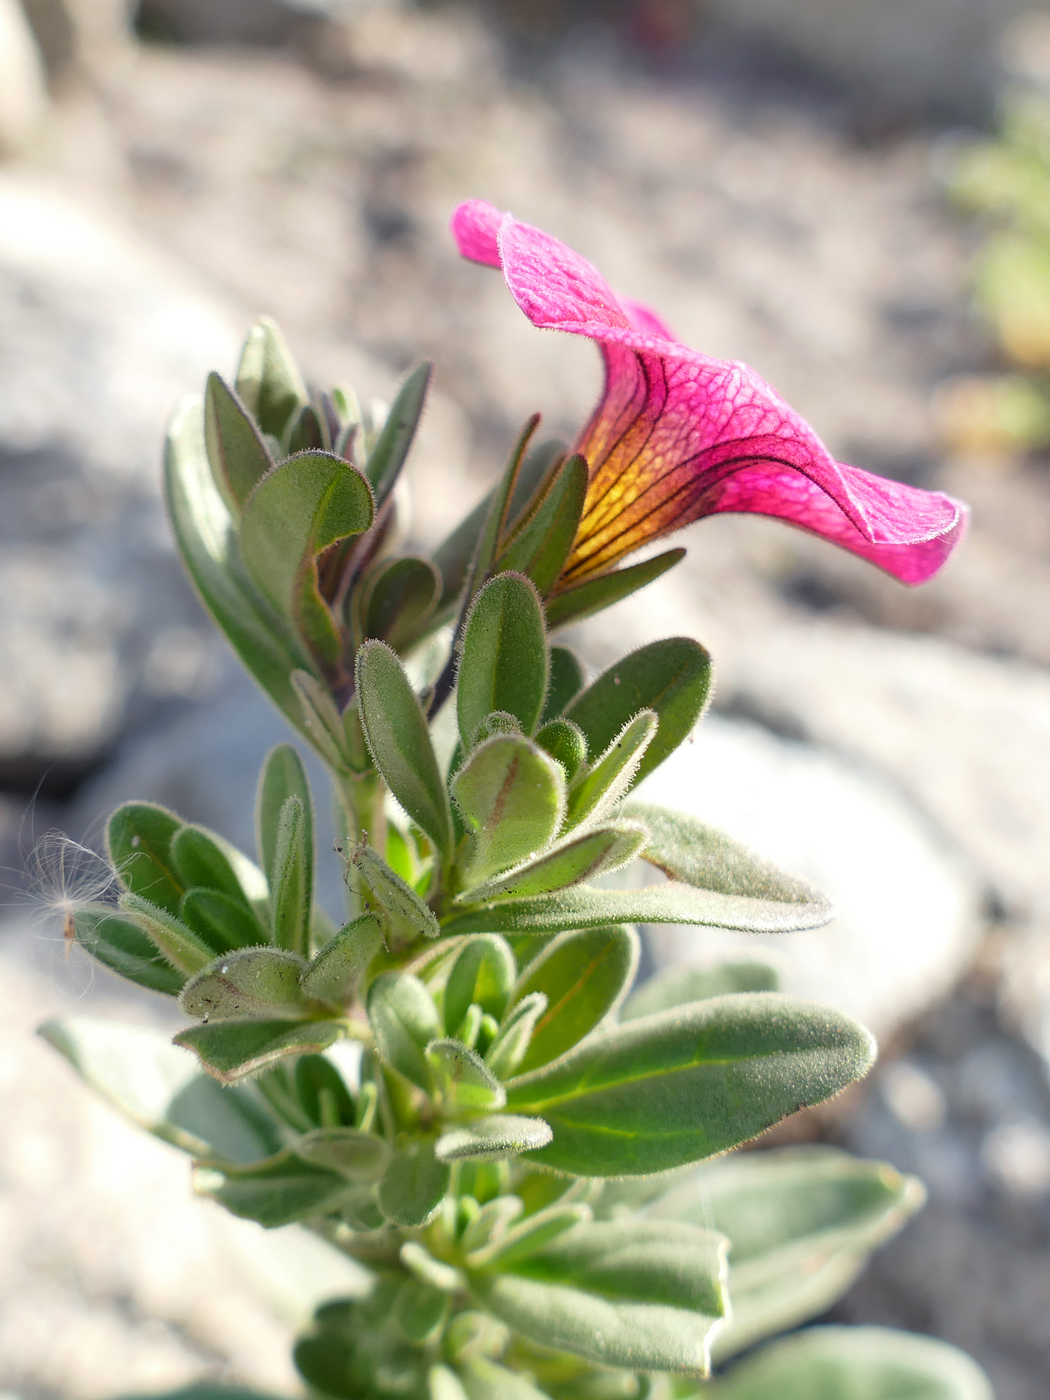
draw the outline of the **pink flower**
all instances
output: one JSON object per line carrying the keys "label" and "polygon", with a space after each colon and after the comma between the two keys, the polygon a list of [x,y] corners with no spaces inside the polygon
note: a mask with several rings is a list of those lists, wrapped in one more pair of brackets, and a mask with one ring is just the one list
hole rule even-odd
{"label": "pink flower", "polygon": [[568,587],[611,568],[622,556],[701,517],[723,512],[767,514],[818,535],[870,561],[909,585],[925,581],[941,567],[965,529],[967,507],[943,493],[922,490],[835,462],[810,426],[746,364],[709,358],[679,343],[652,310],[616,295],[593,266],[560,241],[474,199],[457,208],[451,226],[463,256],[502,270],[513,297],[534,325],[586,336],[600,344],[606,371],[604,394],[576,445],[589,467],[589,488],[578,534],[558,587]]}

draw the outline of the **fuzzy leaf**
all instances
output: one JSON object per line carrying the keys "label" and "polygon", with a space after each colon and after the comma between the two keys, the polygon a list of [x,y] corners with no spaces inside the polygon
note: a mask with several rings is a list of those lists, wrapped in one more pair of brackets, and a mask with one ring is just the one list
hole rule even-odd
{"label": "fuzzy leaf", "polygon": [[645,753],[658,732],[658,720],[653,710],[643,710],[628,723],[604,753],[574,783],[569,793],[566,828],[570,829],[584,822],[592,824],[609,814],[616,808],[633,783],[643,761]]}
{"label": "fuzzy leaf", "polygon": [[436,1007],[424,984],[412,974],[400,972],[386,972],[376,978],[369,990],[367,1007],[369,1020],[379,1053],[383,1060],[421,1089],[429,1089],[430,1075],[424,1053],[425,1047],[441,1036],[441,1027]]}
{"label": "fuzzy leaf", "polygon": [[518,1069],[521,1075],[548,1063],[578,1043],[614,1009],[634,980],[639,954],[638,934],[624,925],[569,933],[556,938],[529,966],[515,989],[516,1001],[539,991],[547,998],[547,1009],[536,1023],[528,1050]]}
{"label": "fuzzy leaf", "polygon": [[479,1055],[456,1039],[443,1039],[431,1043],[424,1053],[430,1070],[434,1093],[440,1098],[445,1113],[454,1117],[495,1111],[503,1107],[506,1093]]}
{"label": "fuzzy leaf", "polygon": [[203,408],[199,402],[188,401],[180,407],[171,424],[165,450],[165,485],[167,504],[180,553],[204,604],[247,669],[297,729],[302,725],[300,706],[289,679],[296,670],[310,670],[303,647],[291,629],[276,616],[243,571],[230,512],[213,480],[205,449]]}
{"label": "fuzzy leaf", "polygon": [[186,975],[173,967],[158,951],[156,946],[139,924],[121,916],[106,906],[99,905],[76,909],[74,916],[77,942],[93,957],[119,975],[136,984],[169,996],[176,996],[186,980]]}
{"label": "fuzzy leaf", "polygon": [[362,722],[368,746],[380,774],[406,813],[429,836],[444,860],[450,859],[453,842],[451,812],[447,793],[419,703],[397,656],[386,644],[374,640],[365,642],[358,652],[356,670]]}
{"label": "fuzzy leaf", "polygon": [[146,803],[125,803],[113,813],[107,824],[106,843],[109,858],[126,889],[173,915],[178,915],[180,901],[186,887],[177,870],[172,853],[172,840],[184,823],[163,807]]}
{"label": "fuzzy leaf", "polygon": [[263,432],[281,441],[291,420],[308,398],[305,386],[281,332],[273,321],[264,317],[257,321],[248,332],[242,351],[236,379],[237,394],[248,410],[255,418]]}
{"label": "fuzzy leaf", "polygon": [[263,763],[256,792],[255,821],[256,839],[259,861],[271,887],[276,879],[276,862],[280,816],[285,803],[293,795],[300,799],[306,821],[303,830],[304,845],[308,850],[311,870],[313,862],[313,805],[309,782],[301,757],[291,744],[282,743],[270,750]]}
{"label": "fuzzy leaf", "polygon": [[630,863],[645,845],[648,835],[645,828],[636,823],[618,822],[605,825],[565,840],[533,861],[473,889],[459,897],[461,902],[468,902],[536,897],[579,884],[584,880],[614,871]]}
{"label": "fuzzy leaf", "polygon": [[501,1113],[479,1118],[446,1130],[437,1142],[436,1152],[439,1159],[447,1162],[462,1161],[496,1161],[517,1156],[526,1151],[541,1148],[551,1141],[551,1128],[540,1118]]}
{"label": "fuzzy leaf", "polygon": [[211,1196],[234,1215],[256,1221],[270,1229],[329,1212],[335,1208],[351,1187],[346,1177],[306,1161],[293,1149],[289,1148],[262,1162],[243,1167],[226,1166],[221,1170],[209,1164],[199,1167],[194,1175],[194,1188],[199,1194]]}
{"label": "fuzzy leaf", "polygon": [[409,946],[421,937],[432,938],[439,936],[440,928],[437,918],[422,898],[366,843],[347,844],[339,842],[338,847],[364,887],[362,891],[379,912],[390,950],[396,951]]}
{"label": "fuzzy leaf", "polygon": [[472,753],[450,785],[457,807],[475,840],[466,876],[474,882],[524,860],[553,840],[563,820],[566,802],[564,773],[554,761],[533,742],[513,734],[499,734],[486,740]]}
{"label": "fuzzy leaf", "polygon": [[587,465],[582,457],[576,454],[554,467],[500,553],[495,568],[500,572],[513,571],[529,577],[542,597],[553,587],[571,550],[582,513],[587,489]]}
{"label": "fuzzy leaf", "polygon": [[208,377],[205,396],[205,435],[207,451],[213,477],[229,508],[236,514],[243,506],[255,485],[273,466],[273,462],[262,437],[245,406],[219,375],[213,372]]}
{"label": "fuzzy leaf", "polygon": [[183,888],[188,890],[195,887],[217,891],[247,906],[248,902],[235,871],[226,855],[209,831],[202,827],[183,824],[173,835],[170,846],[170,853],[174,869]]}
{"label": "fuzzy leaf", "polygon": [[307,1011],[307,1004],[300,986],[300,977],[306,966],[304,960],[294,953],[272,948],[248,948],[221,958],[190,979],[180,994],[179,1005],[186,1016],[203,1021],[214,1021],[257,1016],[274,1018]]}
{"label": "fuzzy leaf", "polygon": [[274,1125],[266,1112],[245,1090],[224,1088],[200,1073],[194,1058],[172,1043],[167,1035],[149,1028],[78,1016],[49,1021],[38,1032],[68,1060],[83,1080],[135,1124],[171,1145],[196,1156],[206,1155],[237,1163],[257,1161],[270,1155],[279,1145]]}
{"label": "fuzzy leaf", "polygon": [[642,1175],[697,1161],[743,1143],[802,1106],[824,1101],[868,1072],[876,1051],[870,1033],[840,1012],[771,993],[725,996],[632,1021],[586,1040],[562,1059],[517,1081],[508,1088],[508,1110],[541,1114],[554,1128],[554,1142],[535,1157],[555,1169],[588,1176]]}
{"label": "fuzzy leaf", "polygon": [[433,1141],[415,1139],[396,1151],[380,1183],[379,1190],[379,1203],[385,1217],[390,1223],[405,1227],[422,1226],[431,1218],[449,1188],[450,1172],[448,1165],[435,1157]]}
{"label": "fuzzy leaf", "polygon": [[648,1218],[685,1221],[723,1231],[731,1240],[733,1318],[714,1346],[720,1360],[765,1337],[807,1321],[829,1307],[856,1277],[868,1253],[896,1233],[921,1206],[926,1196],[920,1183],[883,1163],[862,1160],[830,1147],[805,1147],[735,1155],[705,1164],[646,1207]]}
{"label": "fuzzy leaf", "polygon": [[550,896],[493,901],[462,913],[454,913],[442,925],[443,934],[454,935],[497,930],[506,934],[545,933],[617,923],[656,923],[693,924],[751,932],[786,933],[820,927],[828,922],[832,914],[826,905],[796,905],[702,891],[675,881],[634,890],[608,890],[579,885]]}
{"label": "fuzzy leaf", "polygon": [[423,409],[433,368],[429,362],[424,362],[410,373],[400,388],[381,431],[368,457],[366,474],[375,494],[376,502],[381,504],[393,489],[411,446]]}
{"label": "fuzzy leaf", "polygon": [[506,1015],[502,1025],[485,1055],[486,1063],[497,1077],[504,1080],[514,1074],[527,1052],[535,1026],[547,1008],[547,997],[541,993],[531,993],[522,997]]}
{"label": "fuzzy leaf", "polygon": [[286,798],[278,816],[272,880],[273,939],[277,946],[303,956],[308,952],[311,914],[312,879],[312,835],[309,815],[300,797],[293,795]]}
{"label": "fuzzy leaf", "polygon": [[287,1056],[319,1052],[347,1035],[347,1023],[337,1020],[316,1021],[247,1019],[224,1021],[187,1028],[174,1037],[174,1043],[191,1050],[198,1056],[205,1071],[224,1084],[233,1084],[266,1068]]}
{"label": "fuzzy leaf", "polygon": [[582,1203],[556,1204],[538,1211],[512,1227],[483,1250],[475,1250],[468,1262],[471,1267],[486,1267],[494,1265],[500,1270],[505,1270],[526,1259],[566,1231],[592,1218],[590,1205]]}
{"label": "fuzzy leaf", "polygon": [[297,669],[291,676],[291,684],[300,707],[300,727],[327,764],[336,769],[353,769],[357,766],[350,751],[343,719],[336,707],[329,689],[308,672]]}
{"label": "fuzzy leaf", "polygon": [[329,545],[369,529],[375,511],[368,482],[355,468],[333,454],[309,450],[284,460],[259,481],[244,505],[239,535],[241,556],[257,587],[274,608],[292,623],[310,647],[326,664],[335,665],[340,659],[342,642],[319,591],[316,559]]}
{"label": "fuzzy leaf", "polygon": [[586,762],[588,754],[586,739],[579,727],[567,720],[555,719],[545,722],[535,736],[536,743],[541,747],[564,768],[567,780],[571,781]]}
{"label": "fuzzy leaf", "polygon": [[533,583],[520,574],[503,573],[489,581],[477,595],[466,622],[457,682],[457,709],[460,735],[465,749],[469,751],[479,725],[493,710],[511,713],[529,735],[538,727],[548,686],[549,665],[543,608]]}
{"label": "fuzzy leaf", "polygon": [[573,587],[557,593],[547,601],[546,608],[549,628],[553,629],[582,620],[624,599],[664,574],[683,559],[687,550],[676,548],[637,564],[589,579]]}
{"label": "fuzzy leaf", "polygon": [[218,955],[243,947],[258,945],[269,938],[269,931],[246,905],[212,889],[194,888],[187,890],[180,903],[179,918]]}
{"label": "fuzzy leaf", "polygon": [[347,925],[327,944],[319,951],[303,974],[301,984],[306,995],[341,1006],[347,1004],[354,994],[372,959],[382,946],[382,932],[379,920],[372,914],[363,914]]}
{"label": "fuzzy leaf", "polygon": [[549,648],[550,664],[550,680],[542,718],[543,724],[561,716],[574,697],[583,689],[586,677],[582,662],[572,650],[564,646],[556,645]]}
{"label": "fuzzy leaf", "polygon": [[650,833],[650,842],[641,856],[673,879],[719,893],[769,901],[826,907],[830,911],[826,898],[810,884],[777,868],[731,838],[691,816],[649,804],[632,802],[623,813],[644,823]]}
{"label": "fuzzy leaf", "polygon": [[464,606],[468,608],[488,578],[505,536],[507,525],[513,513],[513,504],[518,498],[519,489],[528,473],[528,465],[534,454],[526,455],[529,443],[539,422],[539,415],[534,415],[526,421],[512,450],[503,476],[499,484],[484,502],[484,515],[473,554],[465,593]]}
{"label": "fuzzy leaf", "polygon": [[373,1134],[346,1127],[319,1128],[295,1140],[294,1150],[303,1160],[357,1182],[377,1181],[383,1174],[391,1158],[390,1149],[384,1141]]}
{"label": "fuzzy leaf", "polygon": [[441,585],[440,577],[430,561],[408,555],[380,561],[366,583],[361,605],[363,636],[384,640],[396,651],[401,652],[416,638],[435,609]]}
{"label": "fuzzy leaf", "polygon": [[709,1388],[711,1400],[770,1400],[844,1400],[994,1400],[992,1388],[985,1374],[969,1356],[946,1343],[927,1336],[878,1327],[817,1327],[773,1343],[752,1355]]}
{"label": "fuzzy leaf", "polygon": [[[483,1356],[469,1358],[462,1364],[459,1373],[465,1395],[465,1400],[550,1400],[548,1393],[540,1389],[519,1372],[510,1370]],[[445,1396],[435,1396],[433,1400],[446,1400]],[[447,1400],[454,1400],[450,1394]]]}
{"label": "fuzzy leaf", "polygon": [[471,1276],[473,1290],[486,1307],[533,1343],[575,1353],[598,1365],[705,1374],[708,1368],[710,1339],[726,1312],[724,1237],[683,1226],[654,1228],[641,1221],[608,1223],[582,1223],[515,1265],[515,1272]]}
{"label": "fuzzy leaf", "polygon": [[513,954],[505,941],[496,935],[488,936],[483,935],[467,942],[456,957],[445,986],[443,1012],[446,1033],[453,1034],[466,1016],[472,1003],[477,1004],[481,1010],[499,1020],[506,1009],[516,975],[516,966]]}
{"label": "fuzzy leaf", "polygon": [[121,897],[120,908],[125,914],[130,914],[162,954],[179,972],[191,976],[209,964],[214,958],[213,950],[179,919],[162,908],[135,894],[126,894]]}
{"label": "fuzzy leaf", "polygon": [[673,967],[649,979],[626,1002],[620,1012],[620,1021],[628,1021],[707,998],[740,992],[778,990],[779,980],[776,969],[755,960],[723,963],[703,968]]}
{"label": "fuzzy leaf", "polygon": [[608,669],[572,700],[563,714],[582,728],[592,753],[603,753],[641,709],[654,709],[659,719],[659,730],[649,746],[636,775],[637,782],[662,763],[689,734],[707,706],[711,682],[711,660],[705,649],[689,638],[669,638],[639,648]]}

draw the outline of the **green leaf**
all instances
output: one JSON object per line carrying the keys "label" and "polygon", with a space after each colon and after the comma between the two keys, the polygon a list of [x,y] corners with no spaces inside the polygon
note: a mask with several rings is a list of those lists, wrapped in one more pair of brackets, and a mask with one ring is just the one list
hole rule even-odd
{"label": "green leaf", "polygon": [[365,478],[347,462],[326,452],[307,451],[285,460],[266,474],[245,502],[239,533],[240,551],[245,564],[261,593],[281,615],[287,618],[307,644],[328,665],[337,665],[341,656],[342,640],[319,590],[317,558],[330,545],[368,529],[375,515],[371,491]]}
{"label": "green leaf", "polygon": [[466,1016],[472,1003],[476,1003],[482,1011],[499,1020],[506,1010],[517,971],[514,956],[505,940],[495,935],[487,936],[482,935],[467,942],[455,958],[445,986],[443,1008],[445,1032],[453,1035]]}
{"label": "green leaf", "polygon": [[236,379],[236,390],[245,406],[258,422],[262,431],[280,440],[293,417],[308,398],[307,390],[281,333],[274,321],[264,317],[257,321],[248,332],[242,351]]}
{"label": "green leaf", "polygon": [[296,1062],[293,1076],[296,1097],[308,1119],[319,1127],[328,1128],[344,1127],[356,1123],[356,1109],[345,1082],[334,1064],[322,1054],[302,1055]]}
{"label": "green leaf", "polygon": [[175,866],[172,850],[172,840],[183,824],[177,817],[163,807],[146,803],[127,803],[118,808],[109,819],[106,832],[107,853],[125,888],[174,915],[178,914],[181,897],[186,887]]}
{"label": "green leaf", "polygon": [[428,1373],[427,1380],[428,1387],[427,1400],[470,1400],[456,1373],[446,1366],[438,1364],[431,1367]]}
{"label": "green leaf", "polygon": [[378,1180],[383,1174],[391,1158],[390,1149],[382,1139],[371,1133],[363,1132],[347,1127],[327,1127],[306,1134],[296,1140],[294,1150],[303,1160],[356,1182],[369,1182]]}
{"label": "green leaf", "polygon": [[353,868],[363,886],[362,893],[373,902],[379,912],[390,951],[397,951],[409,946],[421,937],[434,938],[441,932],[437,917],[421,897],[364,841],[357,843],[338,842],[337,846],[349,866]]}
{"label": "green leaf", "polygon": [[501,1109],[505,1101],[505,1091],[480,1056],[456,1039],[443,1039],[432,1042],[426,1049],[425,1058],[430,1070],[434,1092],[440,1100],[444,1112],[452,1117],[489,1112]]}
{"label": "green leaf", "polygon": [[620,1021],[633,1020],[685,1004],[727,994],[754,991],[777,991],[779,983],[778,973],[770,965],[754,961],[724,962],[707,968],[673,967],[650,978],[626,1002],[620,1012]]}
{"label": "green leaf", "polygon": [[258,944],[269,938],[269,932],[242,900],[237,901],[212,889],[194,888],[187,890],[180,903],[179,918],[210,947],[215,955]]}
{"label": "green leaf", "polygon": [[247,905],[247,900],[238,878],[229,860],[210,832],[200,826],[184,825],[173,833],[170,845],[170,856],[179,881],[184,889],[196,887],[219,891],[231,899]]}
{"label": "green leaf", "polygon": [[461,1270],[439,1260],[416,1240],[408,1240],[401,1244],[399,1255],[400,1262],[420,1281],[442,1292],[454,1293],[465,1287],[465,1277]]}
{"label": "green leaf", "polygon": [[386,972],[376,978],[369,990],[367,1006],[369,1020],[379,1053],[383,1060],[420,1088],[429,1090],[430,1076],[424,1053],[425,1047],[441,1036],[441,1026],[436,1007],[424,984],[412,974],[401,972]]}
{"label": "green leaf", "polygon": [[522,997],[507,1014],[485,1056],[486,1063],[497,1077],[504,1080],[513,1075],[527,1052],[535,1026],[547,1008],[547,997],[540,993],[531,993]]}
{"label": "green leaf", "polygon": [[734,1317],[714,1345],[718,1359],[732,1355],[766,1336],[798,1325],[826,1310],[857,1276],[868,1253],[897,1232],[925,1201],[921,1183],[883,1163],[860,1160],[834,1148],[820,1146],[731,1155],[698,1168],[647,1207],[649,1218],[682,1220],[722,1231],[729,1236]]}
{"label": "green leaf", "polygon": [[319,414],[316,408],[311,404],[305,404],[293,419],[288,435],[288,454],[297,454],[303,451],[325,450],[327,445]]}
{"label": "green leaf", "polygon": [[463,902],[529,898],[568,888],[589,878],[612,872],[630,863],[645,845],[648,832],[636,823],[619,822],[609,824],[565,840],[533,861],[470,891],[458,898]]}
{"label": "green leaf", "polygon": [[796,877],[787,874],[724,834],[689,815],[642,803],[632,803],[623,813],[643,822],[650,832],[650,843],[641,856],[673,879],[728,895],[743,896],[764,901],[792,903],[822,908],[830,912],[828,901],[815,887]]}
{"label": "green leaf", "polygon": [[403,668],[395,653],[384,642],[366,641],[358,652],[356,666],[357,684],[364,733],[376,767],[402,808],[432,841],[445,861],[450,860],[453,844],[451,812],[448,797],[421,708]]}
{"label": "green leaf", "polygon": [[468,1258],[467,1263],[472,1268],[495,1266],[500,1270],[506,1270],[541,1249],[566,1231],[592,1218],[591,1208],[586,1203],[571,1203],[565,1204],[557,1203],[526,1217],[482,1249],[475,1249]]}
{"label": "green leaf", "polygon": [[450,1311],[450,1299],[446,1293],[434,1289],[418,1281],[411,1281],[402,1288],[394,1315],[397,1326],[408,1339],[419,1346],[436,1340],[442,1332]]}
{"label": "green leaf", "polygon": [[[550,1400],[547,1392],[541,1390],[520,1373],[508,1369],[485,1357],[471,1357],[461,1363],[460,1376],[467,1400]],[[441,1396],[439,1400],[454,1400],[450,1396]]]}
{"label": "green leaf", "polygon": [[550,681],[541,722],[546,723],[560,716],[575,696],[583,689],[586,678],[582,662],[572,650],[563,646],[550,646]]}
{"label": "green leaf", "polygon": [[374,492],[377,503],[382,503],[394,486],[411,446],[423,409],[433,368],[429,362],[424,362],[409,374],[399,390],[383,427],[368,457],[366,473]]}
{"label": "green leaf", "polygon": [[542,605],[534,584],[521,574],[501,573],[480,589],[467,617],[457,680],[457,710],[460,734],[465,751],[471,749],[478,726],[493,711],[504,711],[516,717],[525,733],[532,734],[539,722],[548,688],[549,666],[545,624]]}
{"label": "green leaf", "polygon": [[372,914],[363,914],[340,930],[336,936],[317,953],[301,979],[302,990],[309,996],[341,1006],[347,1005],[355,994],[373,958],[382,946],[382,932],[379,920]]}
{"label": "green leaf", "polygon": [[278,837],[281,812],[288,798],[294,796],[300,799],[305,819],[302,838],[309,851],[309,866],[313,866],[313,802],[308,778],[299,754],[291,744],[282,743],[270,750],[263,763],[256,792],[255,822],[256,838],[259,861],[271,887],[276,881]]}
{"label": "green leaf", "polygon": [[566,803],[564,774],[559,765],[533,742],[517,735],[503,734],[487,739],[473,752],[451,782],[452,795],[474,842],[465,876],[474,883],[499,870],[518,864],[551,842],[562,824]]}
{"label": "green leaf", "polygon": [[199,402],[186,401],[177,412],[170,427],[165,450],[165,486],[168,510],[182,559],[203,602],[247,669],[297,729],[302,725],[300,705],[288,679],[294,671],[311,669],[299,640],[266,603],[243,571],[229,509],[213,480],[205,449],[203,408]]}
{"label": "green leaf", "polygon": [[583,510],[588,485],[587,464],[578,453],[565,460],[557,462],[503,548],[496,563],[498,572],[512,571],[525,575],[532,580],[541,596],[546,595],[556,582],[572,547]]}
{"label": "green leaf", "polygon": [[728,1375],[709,1388],[711,1400],[791,1400],[994,1400],[991,1384],[976,1363],[964,1353],[934,1338],[882,1327],[815,1327],[769,1345],[736,1366]]}
{"label": "green leaf", "polygon": [[654,709],[659,719],[659,730],[649,746],[635,778],[637,782],[653,770],[688,736],[707,705],[711,683],[711,662],[707,651],[688,637],[659,640],[631,653],[596,679],[569,704],[563,715],[581,726],[592,753],[603,753],[640,709]]}
{"label": "green leaf", "polygon": [[526,421],[512,450],[503,476],[498,486],[484,502],[484,517],[472,558],[463,606],[468,607],[489,576],[503,540],[522,479],[527,475],[528,460],[526,450],[540,420],[539,415],[534,415]]}
{"label": "green leaf", "polygon": [[802,1106],[824,1101],[867,1073],[876,1052],[867,1030],[838,1011],[770,993],[725,996],[632,1021],[586,1040],[563,1058],[508,1087],[508,1110],[543,1115],[554,1129],[554,1142],[534,1157],[555,1169],[588,1176],[645,1175],[709,1157],[752,1138]]}
{"label": "green leaf", "polygon": [[343,718],[336,707],[329,689],[308,672],[297,669],[291,676],[291,684],[300,707],[300,727],[329,766],[339,770],[352,770],[356,767],[350,750]]}
{"label": "green leaf", "polygon": [[617,923],[654,923],[695,924],[750,932],[779,933],[800,931],[825,925],[832,915],[827,906],[785,904],[701,890],[675,881],[634,890],[608,890],[579,885],[553,895],[491,902],[485,906],[452,915],[441,926],[447,936],[494,930],[512,934],[552,932]]}
{"label": "green leaf", "polygon": [[592,578],[557,593],[547,601],[546,609],[549,626],[552,630],[595,614],[629,596],[667,572],[685,557],[685,548],[676,548],[637,564]]}
{"label": "green leaf", "polygon": [[582,1223],[514,1265],[514,1271],[497,1275],[472,1274],[472,1290],[489,1309],[533,1343],[579,1354],[595,1364],[704,1374],[708,1371],[710,1339],[725,1313],[725,1238],[695,1227],[626,1221]]}
{"label": "green leaf", "polygon": [[200,1194],[211,1196],[236,1216],[256,1221],[270,1229],[334,1211],[350,1188],[347,1177],[307,1162],[293,1149],[289,1148],[262,1162],[242,1167],[225,1166],[221,1169],[210,1164],[198,1167],[194,1174],[194,1189]]}
{"label": "green leaf", "polygon": [[300,797],[293,795],[286,798],[278,816],[272,882],[273,939],[277,946],[302,956],[309,951],[312,889],[312,836],[310,816]]}
{"label": "green leaf", "polygon": [[578,1043],[606,1017],[612,1013],[634,979],[639,955],[638,934],[624,925],[568,933],[557,938],[531,963],[515,988],[515,1001],[537,992],[547,997],[547,1009],[536,1023],[527,1054],[517,1068],[522,1075],[551,1061]]}
{"label": "green leaf", "polygon": [[214,1021],[256,1016],[272,1018],[307,1012],[308,1005],[300,987],[300,977],[306,966],[305,961],[294,953],[272,948],[247,948],[224,956],[189,980],[180,994],[179,1005],[185,1015],[201,1021]]}
{"label": "green leaf", "polygon": [[541,1118],[498,1113],[491,1116],[479,1117],[445,1131],[437,1142],[436,1153],[439,1159],[446,1162],[465,1161],[496,1161],[517,1156],[526,1151],[542,1148],[551,1141],[551,1129]]}
{"label": "green leaf", "polygon": [[214,951],[180,920],[163,909],[138,895],[129,893],[121,896],[119,908],[126,914],[130,914],[166,959],[180,972],[190,976],[207,966],[214,958]]}
{"label": "green leaf", "polygon": [[186,980],[185,974],[178,971],[158,952],[156,946],[139,924],[122,917],[107,906],[98,905],[79,908],[73,913],[77,940],[90,955],[119,975],[141,986],[171,996],[176,996]]}
{"label": "green leaf", "polygon": [[441,587],[441,580],[434,566],[427,560],[410,556],[380,561],[365,583],[361,603],[361,613],[364,637],[383,639],[396,651],[401,652],[418,637],[435,608]]}
{"label": "green leaf", "polygon": [[226,1089],[200,1074],[194,1058],[172,1043],[167,1035],[151,1028],[77,1016],[48,1021],[37,1032],[67,1059],[82,1079],[127,1118],[156,1137],[194,1156],[208,1155],[234,1162],[252,1162],[268,1156],[278,1147],[276,1130],[265,1112],[244,1089]]}
{"label": "green leaf", "polygon": [[236,515],[257,483],[273,466],[273,461],[258,429],[244,406],[219,375],[213,372],[208,377],[205,396],[205,442],[214,480],[231,511]]}
{"label": "green leaf", "polygon": [[586,739],[579,727],[570,721],[555,719],[546,722],[535,735],[536,743],[554,758],[565,770],[566,777],[570,782],[587,761],[587,746]]}
{"label": "green leaf", "polygon": [[596,762],[578,777],[570,790],[566,820],[567,829],[584,822],[593,823],[613,812],[632,785],[644,759],[645,753],[658,733],[658,720],[653,710],[643,710],[630,721]]}
{"label": "green leaf", "polygon": [[473,1255],[502,1239],[509,1227],[524,1213],[524,1203],[515,1195],[499,1195],[487,1201],[466,1224],[459,1234],[459,1246],[464,1255]]}
{"label": "green leaf", "polygon": [[385,1217],[390,1223],[405,1227],[421,1226],[427,1223],[437,1209],[449,1188],[450,1167],[435,1157],[433,1141],[415,1140],[407,1143],[396,1151],[380,1183],[379,1190],[379,1203]]}
{"label": "green leaf", "polygon": [[348,1027],[343,1020],[316,1021],[247,1019],[225,1021],[186,1028],[174,1038],[174,1043],[190,1049],[198,1056],[205,1071],[224,1084],[232,1084],[249,1077],[290,1055],[317,1053],[347,1035]]}

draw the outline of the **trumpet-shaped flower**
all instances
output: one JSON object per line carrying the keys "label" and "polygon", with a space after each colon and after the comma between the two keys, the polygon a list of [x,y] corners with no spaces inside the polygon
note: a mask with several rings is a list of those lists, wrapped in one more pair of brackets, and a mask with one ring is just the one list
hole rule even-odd
{"label": "trumpet-shaped flower", "polygon": [[611,568],[622,556],[703,516],[727,512],[769,515],[818,535],[870,561],[909,585],[923,582],[940,568],[965,529],[966,506],[942,493],[922,490],[836,462],[810,426],[749,365],[707,357],[678,342],[654,311],[616,295],[593,266],[560,241],[477,199],[456,209],[452,229],[463,256],[502,270],[515,300],[534,325],[585,336],[599,343],[605,366],[605,389],[575,448],[588,463],[589,485],[581,524],[558,588],[568,587]]}

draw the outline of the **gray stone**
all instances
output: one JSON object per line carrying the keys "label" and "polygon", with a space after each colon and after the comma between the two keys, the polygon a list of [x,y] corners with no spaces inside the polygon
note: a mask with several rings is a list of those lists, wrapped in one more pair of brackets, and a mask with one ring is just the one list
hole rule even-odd
{"label": "gray stone", "polygon": [[160,451],[166,420],[178,398],[199,385],[209,367],[231,363],[238,341],[225,314],[186,277],[134,236],[93,215],[45,185],[11,175],[0,180],[0,588],[5,604],[0,621],[0,771],[8,785],[30,786],[48,769],[54,787],[73,780],[104,753],[126,729],[158,704],[206,692],[220,665],[216,642],[183,576],[167,534],[160,498]]}
{"label": "gray stone", "polygon": [[18,0],[0,0],[0,156],[18,153],[30,145],[37,135],[49,106],[42,58],[32,30]]}
{"label": "gray stone", "polygon": [[641,786],[638,797],[692,813],[747,844],[782,867],[813,882],[831,897],[837,915],[828,928],[784,936],[757,936],[696,929],[651,928],[647,935],[657,964],[706,963],[721,957],[759,957],[778,965],[785,991],[834,1005],[858,1018],[885,1039],[952,989],[973,959],[979,928],[975,887],[953,852],[909,801],[879,773],[808,744],[783,740],[754,725],[712,716],[704,720],[689,741]]}

